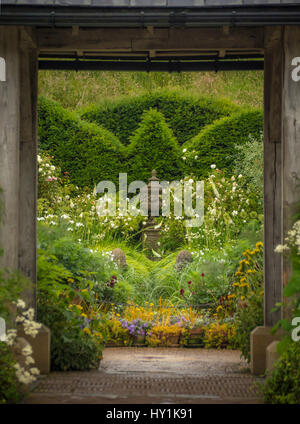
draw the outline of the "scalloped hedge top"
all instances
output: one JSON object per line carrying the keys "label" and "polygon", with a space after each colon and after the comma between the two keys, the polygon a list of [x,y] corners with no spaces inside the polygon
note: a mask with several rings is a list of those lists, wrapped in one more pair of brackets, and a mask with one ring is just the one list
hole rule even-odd
{"label": "scalloped hedge top", "polygon": [[151,174],[151,170],[155,168],[161,180],[171,180],[180,178],[185,175],[206,176],[210,170],[210,165],[214,163],[221,169],[232,171],[236,145],[248,140],[249,133],[257,139],[263,127],[263,111],[241,109],[227,101],[213,100],[201,97],[197,98],[174,92],[170,93],[162,92],[133,97],[90,107],[81,113],[81,118],[76,114],[65,109],[55,102],[42,97],[39,101],[39,132],[40,148],[49,152],[54,158],[54,163],[62,168],[63,173],[68,171],[72,182],[77,185],[93,187],[99,182],[107,179],[117,183],[119,172],[128,172],[128,181],[143,180],[147,182]]}
{"label": "scalloped hedge top", "polygon": [[204,97],[198,97],[180,93],[174,91],[170,92],[165,91],[161,92],[147,93],[139,96],[114,100],[98,105],[93,105],[82,110],[81,115],[82,119],[101,125],[116,134],[124,145],[128,145],[132,134],[137,129],[142,117],[143,111],[151,109],[156,109],[163,114],[167,123],[172,130],[180,145],[194,136],[207,125],[224,116],[228,116],[240,109],[237,106],[225,100],[215,100]]}

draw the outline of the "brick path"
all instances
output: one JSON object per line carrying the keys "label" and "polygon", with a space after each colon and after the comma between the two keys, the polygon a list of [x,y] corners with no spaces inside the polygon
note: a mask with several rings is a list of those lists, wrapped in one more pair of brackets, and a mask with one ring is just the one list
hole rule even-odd
{"label": "brick path", "polygon": [[41,377],[36,386],[28,397],[25,403],[94,403],[98,404],[155,403],[179,403],[183,404],[196,403],[260,403],[258,390],[253,388],[254,382],[259,381],[250,375],[246,363],[240,360],[240,355],[238,351],[177,348],[106,348],[101,362],[100,369],[86,372],[53,372],[49,376]]}

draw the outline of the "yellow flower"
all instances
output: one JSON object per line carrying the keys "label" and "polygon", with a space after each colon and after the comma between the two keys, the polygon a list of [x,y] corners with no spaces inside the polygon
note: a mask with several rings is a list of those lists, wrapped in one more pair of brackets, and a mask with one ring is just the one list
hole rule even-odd
{"label": "yellow flower", "polygon": [[83,309],[81,305],[76,305],[76,308],[80,310],[82,310]]}
{"label": "yellow flower", "polygon": [[91,333],[90,329],[89,328],[85,328],[84,327],[83,332],[85,332],[85,333],[90,335]]}
{"label": "yellow flower", "polygon": [[85,318],[88,316],[84,313],[82,313],[81,316]]}
{"label": "yellow flower", "polygon": [[234,283],[233,284],[234,287],[239,287],[239,283],[236,282]]}
{"label": "yellow flower", "polygon": [[220,304],[217,308],[217,312],[221,310],[222,310],[222,306]]}
{"label": "yellow flower", "polygon": [[260,296],[263,296],[264,292],[264,290],[261,290],[260,292]]}
{"label": "yellow flower", "polygon": [[88,289],[84,289],[82,290],[80,291],[82,292],[88,292]]}
{"label": "yellow flower", "polygon": [[263,243],[260,241],[261,242],[257,242],[256,245],[257,248],[263,247]]}
{"label": "yellow flower", "polygon": [[72,278],[68,278],[68,282],[70,283],[74,283],[75,280]]}
{"label": "yellow flower", "polygon": [[228,299],[234,298],[237,296],[234,294],[230,294],[228,297]]}

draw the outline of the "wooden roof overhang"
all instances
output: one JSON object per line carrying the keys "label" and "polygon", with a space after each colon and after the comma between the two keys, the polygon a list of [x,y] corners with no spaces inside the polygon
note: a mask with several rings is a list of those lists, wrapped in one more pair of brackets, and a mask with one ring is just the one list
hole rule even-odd
{"label": "wooden roof overhang", "polygon": [[146,71],[166,71],[170,72],[193,71],[247,70],[263,70],[264,27],[272,25],[300,24],[300,0],[289,3],[263,0],[259,2],[251,0],[23,0],[3,0],[0,18],[0,25],[17,25],[36,28],[35,36],[39,49],[39,69]]}

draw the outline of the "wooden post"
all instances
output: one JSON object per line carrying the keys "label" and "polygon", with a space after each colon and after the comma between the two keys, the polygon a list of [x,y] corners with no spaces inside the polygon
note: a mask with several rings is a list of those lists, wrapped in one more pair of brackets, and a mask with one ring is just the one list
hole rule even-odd
{"label": "wooden post", "polygon": [[2,223],[0,227],[0,247],[4,249],[4,255],[0,257],[0,267],[7,267],[15,270],[18,268],[19,216],[19,144],[20,122],[20,81],[19,46],[19,30],[15,27],[8,27],[2,26],[0,29],[0,57],[4,58],[6,65],[6,81],[0,83],[0,186],[3,190],[2,197],[1,195],[4,208]]}
{"label": "wooden post", "polygon": [[20,184],[19,197],[20,205],[19,226],[19,268],[26,277],[27,277],[34,283],[32,288],[23,294],[24,299],[28,305],[32,307],[36,310],[36,254],[37,236],[36,232],[37,198],[37,104],[38,58],[36,46],[34,43],[34,37],[29,38],[27,30],[23,29],[21,33],[20,68],[20,75],[21,79],[20,90],[20,96],[21,100],[20,107]]}
{"label": "wooden post", "polygon": [[282,104],[283,70],[283,32],[281,27],[265,28],[265,53],[264,92],[264,326],[256,327],[252,332],[250,337],[251,361],[251,372],[256,375],[264,374],[266,367],[266,351],[269,344],[278,339],[278,334],[271,336],[271,328],[281,317],[281,311],[271,312],[277,303],[282,301],[283,270],[282,256],[273,252],[277,245],[282,243],[283,235],[282,218]]}
{"label": "wooden post", "polygon": [[282,244],[283,235],[282,230],[282,92],[283,64],[282,31],[281,27],[265,28],[265,63],[264,86],[264,297],[265,301],[264,306],[264,319],[266,328],[272,326],[281,318],[281,310],[275,313],[270,311],[275,307],[276,303],[282,301],[282,283],[283,279],[282,270],[282,256],[273,252],[278,244]]}
{"label": "wooden post", "polygon": [[[283,101],[283,230],[285,235],[291,227],[295,212],[299,211],[297,204],[300,200],[300,81],[294,81],[292,77],[292,71],[297,67],[291,63],[294,57],[300,57],[300,26],[286,26],[284,30],[284,49],[285,55],[284,60]],[[284,263],[284,285],[286,285],[290,278],[292,270],[291,264],[285,260]],[[297,73],[300,77],[300,72]]]}

